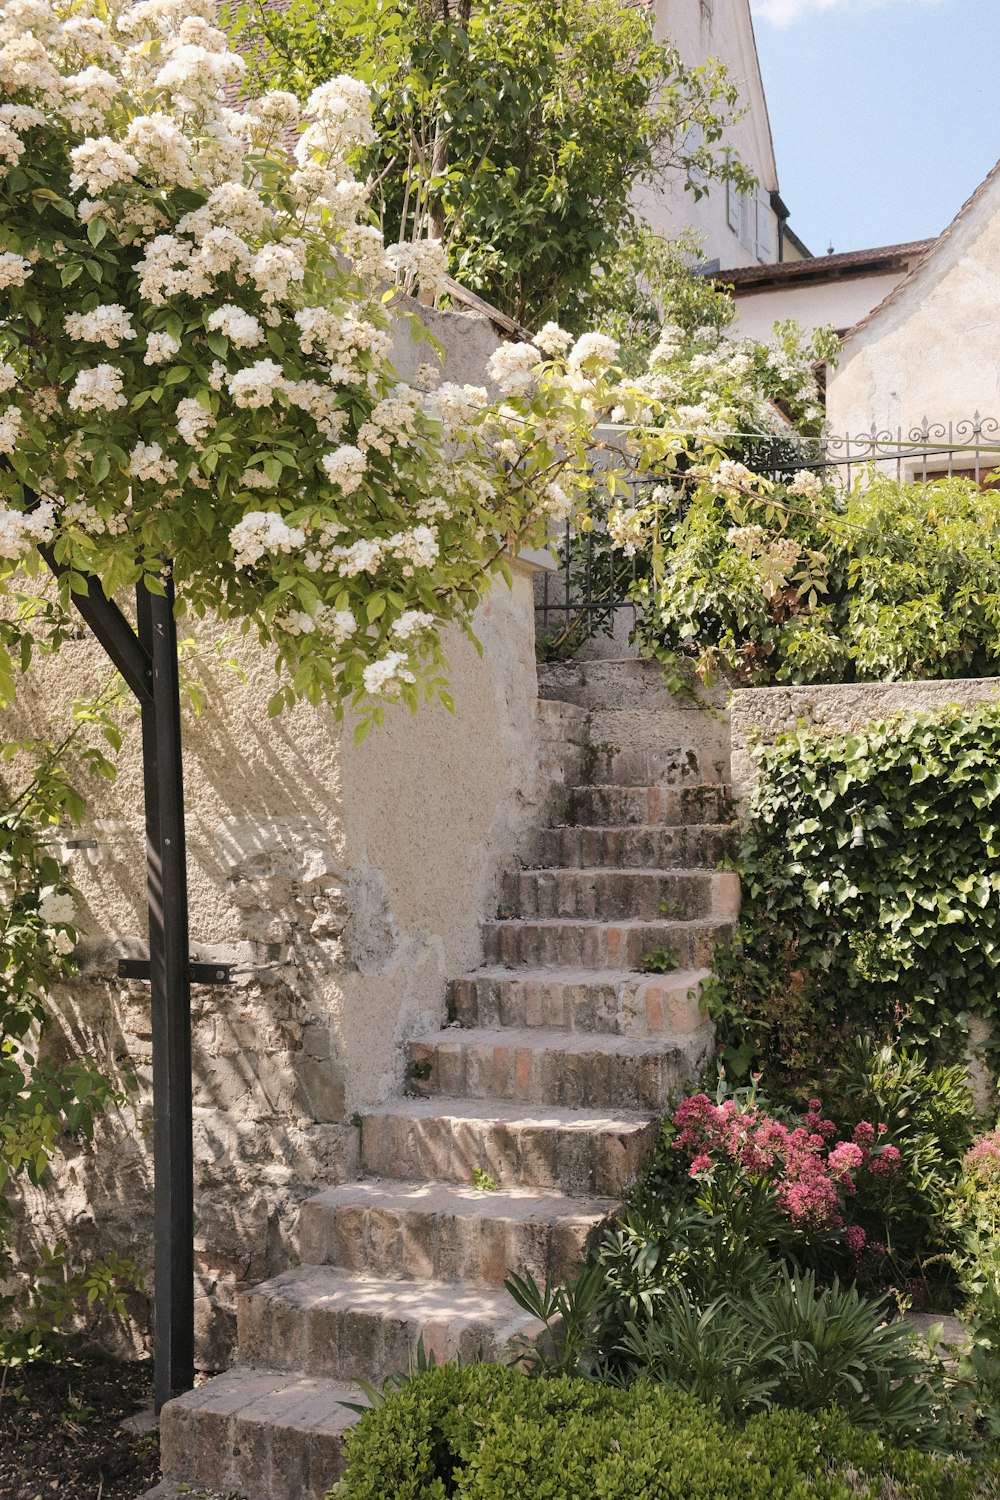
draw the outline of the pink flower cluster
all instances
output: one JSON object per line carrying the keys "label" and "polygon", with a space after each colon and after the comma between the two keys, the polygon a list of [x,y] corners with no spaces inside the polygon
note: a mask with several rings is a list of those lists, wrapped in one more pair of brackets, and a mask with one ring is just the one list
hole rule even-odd
{"label": "pink flower cluster", "polygon": [[984,1187],[1000,1184],[1000,1129],[996,1129],[981,1137],[968,1151],[963,1160],[963,1168],[966,1175]]}
{"label": "pink flower cluster", "polygon": [[[697,1176],[726,1160],[748,1176],[772,1181],[780,1202],[792,1220],[805,1229],[836,1229],[843,1226],[842,1199],[856,1191],[856,1173],[867,1170],[883,1178],[898,1171],[901,1157],[895,1146],[877,1147],[877,1130],[865,1121],[856,1127],[850,1140],[837,1140],[837,1125],[821,1116],[821,1102],[813,1100],[799,1122],[789,1127],[755,1106],[742,1107],[732,1099],[716,1105],[703,1093],[684,1098],[676,1112],[674,1149],[690,1155],[689,1175]],[[856,1254],[864,1247],[864,1232],[853,1225],[861,1237]]]}

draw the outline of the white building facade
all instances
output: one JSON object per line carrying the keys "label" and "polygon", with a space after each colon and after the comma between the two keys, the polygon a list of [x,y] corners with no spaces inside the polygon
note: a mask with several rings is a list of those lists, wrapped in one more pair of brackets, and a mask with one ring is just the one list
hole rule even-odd
{"label": "white building facade", "polygon": [[800,257],[804,248],[786,229],[787,212],[779,196],[777,170],[750,9],[749,0],[655,0],[657,38],[673,42],[687,66],[697,66],[712,58],[724,63],[739,90],[745,113],[727,133],[724,144],[737,153],[759,182],[755,193],[743,196],[724,184],[712,184],[699,200],[678,181],[648,186],[639,194],[640,209],[651,227],[671,239],[690,226],[699,236],[708,268],[761,265]]}

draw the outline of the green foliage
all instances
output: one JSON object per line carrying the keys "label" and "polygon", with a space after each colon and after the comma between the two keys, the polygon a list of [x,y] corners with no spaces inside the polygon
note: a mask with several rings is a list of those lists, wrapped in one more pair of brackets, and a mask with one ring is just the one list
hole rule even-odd
{"label": "green foliage", "polygon": [[[745,469],[734,476],[717,466],[700,484],[687,486],[682,502],[645,509],[645,528],[657,538],[649,550],[650,574],[641,578],[635,595],[645,609],[638,636],[646,653],[673,666],[685,661],[705,680],[721,669],[741,684],[837,682],[992,675],[1000,662],[1000,496],[962,479],[911,485],[874,472],[863,474],[846,494],[807,471],[771,482]],[[752,449],[737,455],[753,465]]]}
{"label": "green foliage", "polygon": [[452,274],[512,317],[533,327],[556,315],[569,328],[580,327],[601,272],[637,230],[632,191],[637,183],[669,174],[699,197],[713,181],[733,180],[744,191],[754,182],[734,152],[720,145],[727,126],[741,114],[736,88],[718,63],[690,69],[671,45],[655,41],[647,7],[604,0],[336,0],[297,0],[286,13],[258,2],[231,7],[236,29],[256,38],[257,81],[305,92],[342,71],[363,79],[372,88],[379,141],[363,164],[376,182],[375,203],[388,240],[408,241],[431,230],[449,245]]}
{"label": "green foliage", "polygon": [[927,1366],[916,1350],[914,1334],[902,1323],[888,1323],[886,1305],[866,1299],[853,1286],[817,1288],[813,1272],[794,1277],[784,1271],[762,1286],[723,1294],[708,1302],[695,1302],[682,1286],[669,1290],[656,1302],[650,1317],[628,1324],[615,1352],[627,1376],[642,1372],[659,1381],[676,1384],[707,1403],[717,1402],[722,1416],[734,1421],[775,1406],[814,1412],[837,1406],[853,1424],[873,1426],[893,1444],[940,1447],[939,1396],[927,1379]]}
{"label": "green foliage", "polygon": [[672,950],[660,948],[652,951],[644,956],[641,962],[642,971],[648,973],[666,973],[675,971],[680,966],[678,955]]}
{"label": "green foliage", "polygon": [[675,1388],[639,1381],[627,1389],[614,1389],[563,1376],[534,1381],[515,1370],[484,1365],[463,1370],[447,1365],[409,1382],[356,1424],[346,1439],[347,1472],[331,1494],[338,1500],[524,1500],[639,1500],[887,1500],[985,1500],[994,1493],[992,1476],[959,1459],[924,1455],[852,1426],[838,1413],[762,1412],[740,1428],[724,1420],[717,1411]]}
{"label": "green foliage", "polygon": [[[804,1027],[835,1049],[851,1034],[898,1040],[925,1058],[962,1048],[970,1011],[995,1016],[1000,948],[1000,708],[990,705],[966,712],[955,707],[872,723],[845,737],[798,730],[756,750],[759,781],[737,858],[744,901],[734,959],[721,967],[724,987],[711,1001],[725,1028],[724,1045],[751,1049],[775,1087],[802,1077]],[[952,1098],[955,1083],[938,1077]],[[766,964],[784,955],[768,977]]]}
{"label": "green foliage", "polygon": [[590,317],[602,330],[615,338],[622,348],[622,365],[628,374],[640,375],[647,367],[665,323],[680,329],[693,341],[708,328],[722,335],[735,319],[735,303],[730,292],[697,271],[702,256],[698,240],[689,234],[672,241],[645,226],[637,226],[619,246],[604,275],[597,284],[590,300]]}
{"label": "green foliage", "polygon": [[[57,829],[82,817],[87,802],[81,787],[88,777],[115,778],[113,755],[123,742],[120,724],[124,687],[115,674],[104,687],[72,704],[68,723],[56,734],[0,742],[0,755],[9,784],[21,774],[0,811],[0,1264],[0,1279],[9,1270],[8,1231],[10,1196],[20,1181],[42,1185],[50,1162],[68,1136],[91,1140],[98,1117],[124,1098],[91,1055],[65,1056],[48,1048],[52,1026],[51,991],[75,974],[75,892],[66,867],[54,851]],[[22,1272],[17,1294],[0,1296],[0,1361],[9,1363],[39,1356],[71,1315],[97,1302],[113,1316],[123,1313],[125,1292],[142,1282],[138,1268],[114,1254],[81,1268],[71,1262],[65,1245],[41,1246],[38,1266]],[[35,659],[60,649],[70,627],[58,606],[41,598],[24,597],[9,627],[21,636],[18,664],[26,672]]]}
{"label": "green foliage", "polygon": [[39,1265],[26,1273],[20,1293],[0,1297],[0,1365],[16,1365],[51,1354],[54,1336],[64,1333],[68,1324],[84,1310],[99,1304],[103,1312],[113,1317],[125,1318],[128,1294],[143,1286],[143,1276],[138,1266],[113,1252],[77,1271],[70,1265],[67,1247],[61,1243],[52,1247],[42,1247]]}

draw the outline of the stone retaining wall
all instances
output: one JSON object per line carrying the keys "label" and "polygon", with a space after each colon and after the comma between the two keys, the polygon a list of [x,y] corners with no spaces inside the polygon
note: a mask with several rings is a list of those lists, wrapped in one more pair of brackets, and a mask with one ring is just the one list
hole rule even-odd
{"label": "stone retaining wall", "polygon": [[745,807],[753,793],[756,779],[752,750],[755,743],[773,741],[781,734],[802,727],[840,735],[897,712],[907,713],[942,708],[954,703],[966,708],[1000,697],[1000,678],[782,687],[734,690],[730,702],[732,780],[735,799]]}

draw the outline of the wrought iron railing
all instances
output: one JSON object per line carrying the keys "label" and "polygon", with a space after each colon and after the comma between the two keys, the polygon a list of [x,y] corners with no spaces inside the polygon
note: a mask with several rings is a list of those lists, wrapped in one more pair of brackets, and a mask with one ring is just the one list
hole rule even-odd
{"label": "wrought iron railing", "polygon": [[[970,419],[931,423],[926,417],[919,426],[891,429],[874,426],[867,432],[814,439],[732,434],[732,448],[754,472],[773,479],[789,478],[794,472],[809,468],[837,478],[848,489],[862,473],[873,468],[904,482],[923,483],[944,478],[966,478],[984,487],[1000,487],[989,476],[1000,469],[1000,420],[976,412]],[[580,535],[567,522],[551,542],[556,568],[540,575],[535,585],[536,636],[542,656],[569,656],[585,641],[597,635],[625,637],[635,625],[641,606],[636,602],[634,586],[646,570],[644,560],[610,549],[600,522],[594,532]],[[643,488],[660,482],[656,475],[636,474],[631,482],[638,496]]]}

